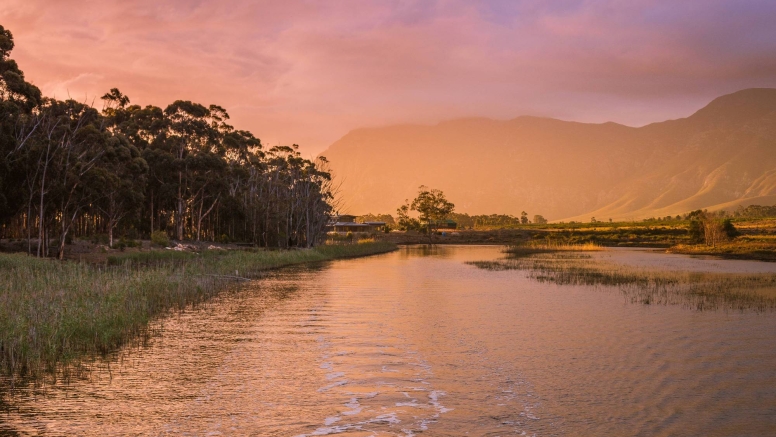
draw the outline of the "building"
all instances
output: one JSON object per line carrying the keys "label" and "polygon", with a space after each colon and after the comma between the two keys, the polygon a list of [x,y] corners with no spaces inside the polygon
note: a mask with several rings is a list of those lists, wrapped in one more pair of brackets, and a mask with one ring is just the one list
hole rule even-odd
{"label": "building", "polygon": [[349,232],[356,233],[361,233],[380,232],[385,230],[386,224],[385,222],[376,222],[356,223],[354,215],[341,215],[332,217],[326,228],[327,232],[345,233]]}

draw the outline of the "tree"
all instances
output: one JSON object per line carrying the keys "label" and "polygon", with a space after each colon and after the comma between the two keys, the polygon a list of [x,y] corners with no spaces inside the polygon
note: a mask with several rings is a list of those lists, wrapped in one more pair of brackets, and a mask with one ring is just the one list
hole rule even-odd
{"label": "tree", "polygon": [[523,224],[528,224],[529,222],[528,216],[527,212],[523,211],[522,210],[520,217],[520,223]]}
{"label": "tree", "polygon": [[722,219],[717,217],[712,213],[700,210],[696,210],[689,213],[687,217],[690,221],[689,228],[690,239],[695,243],[704,242],[706,245],[714,247],[720,243],[738,235],[738,232],[733,225],[730,219]]}
{"label": "tree", "polygon": [[410,209],[418,212],[420,223],[424,225],[429,236],[430,243],[433,243],[433,235],[441,222],[447,219],[450,214],[453,213],[455,207],[453,203],[449,202],[442,191],[437,189],[430,189],[425,186],[420,186],[418,194],[411,204]]}
{"label": "tree", "polygon": [[541,215],[535,215],[533,219],[533,223],[538,224],[544,224],[548,223],[547,219],[546,219]]}
{"label": "tree", "polygon": [[702,221],[696,218],[690,220],[688,230],[690,240],[694,243],[700,243],[703,238],[704,233]]}
{"label": "tree", "polygon": [[103,96],[104,106],[101,112],[84,103],[43,98],[38,89],[24,80],[23,74],[9,56],[14,45],[11,33],[0,26],[0,230],[5,238],[26,237],[31,253],[33,236],[37,236],[37,256],[50,256],[49,242],[59,240],[57,255],[63,257],[66,240],[107,233],[109,245],[113,243],[115,233],[148,237],[158,230],[183,238],[254,242],[267,247],[312,246],[319,242],[335,204],[335,190],[325,157],[312,160],[302,158],[297,146],[278,146],[264,152],[261,142],[251,132],[236,130],[227,123],[230,117],[223,107],[178,100],[165,108],[131,105],[130,99],[115,87]]}
{"label": "tree", "polygon": [[704,235],[704,238],[706,245],[714,247],[719,243],[727,239],[727,236],[721,220],[710,216],[706,215],[702,221],[702,227]]}
{"label": "tree", "polygon": [[38,130],[41,120],[33,111],[41,102],[42,97],[39,89],[26,81],[23,73],[14,60],[10,59],[10,54],[15,46],[12,33],[0,25],[0,222],[8,220],[16,214],[25,204],[25,192],[23,188],[27,169],[24,165],[25,146],[29,144],[29,140]]}
{"label": "tree", "polygon": [[731,239],[736,237],[740,235],[740,232],[736,229],[731,220],[731,219],[727,218],[723,220],[722,224],[723,230],[726,236]]}
{"label": "tree", "polygon": [[409,216],[410,208],[409,200],[405,200],[405,204],[397,208],[397,224],[399,229],[404,231],[420,229],[420,222],[416,219]]}
{"label": "tree", "polygon": [[148,166],[146,162],[141,156],[140,151],[129,143],[123,136],[113,136],[108,139],[103,156],[92,173],[90,184],[94,189],[95,206],[107,219],[107,224],[109,247],[113,248],[114,236],[114,231],[120,220],[138,210],[143,202],[146,185],[146,176],[148,172]]}

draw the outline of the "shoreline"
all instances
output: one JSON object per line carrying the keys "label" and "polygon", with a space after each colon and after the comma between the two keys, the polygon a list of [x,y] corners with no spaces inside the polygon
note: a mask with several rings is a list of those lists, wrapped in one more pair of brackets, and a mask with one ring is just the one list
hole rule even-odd
{"label": "shoreline", "polygon": [[[632,226],[626,230],[613,228],[616,223],[611,226],[577,225],[573,228],[540,228],[534,225],[529,225],[521,229],[479,230],[463,230],[448,232],[444,235],[435,235],[433,245],[492,245],[523,246],[551,244],[565,244],[576,245],[593,244],[608,248],[641,248],[659,250],[669,253],[710,256],[726,259],[753,260],[767,262],[776,262],[776,228],[754,229],[742,229],[742,235],[713,248],[704,244],[693,244],[686,229],[680,228],[658,228],[654,226]],[[429,244],[428,238],[424,233],[396,231],[376,236],[381,240],[400,245]]]}
{"label": "shoreline", "polygon": [[10,378],[12,385],[16,377],[37,381],[48,376],[68,375],[71,366],[90,356],[105,355],[143,335],[152,320],[206,301],[224,291],[236,280],[258,279],[263,272],[289,266],[375,255],[396,250],[397,245],[387,242],[365,242],[360,244],[324,245],[309,249],[287,250],[251,250],[235,251],[213,250],[197,253],[169,251],[133,252],[114,257],[111,263],[98,264],[33,258],[23,254],[0,254],[0,333],[0,374]]}

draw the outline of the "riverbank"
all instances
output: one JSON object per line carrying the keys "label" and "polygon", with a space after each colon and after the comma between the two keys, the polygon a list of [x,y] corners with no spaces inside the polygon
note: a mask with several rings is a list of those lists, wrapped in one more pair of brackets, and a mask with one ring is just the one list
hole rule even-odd
{"label": "riverbank", "polygon": [[[776,220],[768,218],[733,219],[733,223],[741,235],[714,247],[696,243],[690,236],[688,220],[660,220],[641,222],[615,222],[528,224],[508,229],[472,230],[458,230],[441,232],[434,236],[433,244],[505,245],[530,250],[534,247],[566,245],[572,246],[589,245],[605,247],[639,247],[663,249],[670,253],[697,255],[708,255],[730,259],[744,259],[764,261],[776,261]],[[377,237],[398,244],[428,244],[430,238],[425,234],[413,231],[404,232],[394,231]]]}
{"label": "riverbank", "polygon": [[728,259],[738,259],[776,262],[776,242],[753,241],[741,240],[742,241],[735,240],[731,242],[719,244],[713,247],[701,244],[695,245],[679,245],[668,248],[666,252],[680,254],[713,256]]}
{"label": "riverbank", "polygon": [[364,256],[392,251],[397,247],[389,242],[365,242],[360,244],[326,245],[311,249],[272,251],[255,249],[238,251],[208,250],[197,253],[164,250],[113,255],[105,264],[39,259],[20,254],[0,254],[0,372],[6,375],[39,377],[48,374],[56,374],[81,357],[106,353],[142,334],[152,319],[206,300],[236,281],[255,278],[267,270],[290,265]]}

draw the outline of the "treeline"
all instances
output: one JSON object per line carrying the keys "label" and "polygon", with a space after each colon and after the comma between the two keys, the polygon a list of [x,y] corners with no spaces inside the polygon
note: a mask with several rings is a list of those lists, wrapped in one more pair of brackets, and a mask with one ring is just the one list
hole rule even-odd
{"label": "treeline", "polygon": [[733,212],[733,217],[751,218],[755,218],[776,217],[776,205],[771,206],[751,205],[746,207],[740,207]]}
{"label": "treeline", "polygon": [[148,237],[154,232],[163,232],[177,240],[243,241],[274,247],[313,246],[323,235],[333,199],[331,180],[324,157],[314,161],[302,158],[295,145],[265,148],[252,133],[230,127],[228,111],[216,105],[205,106],[188,101],[177,101],[165,107],[130,105],[130,99],[115,88],[101,98],[105,105],[101,112],[89,105],[72,100],[62,101],[42,96],[39,89],[26,81],[16,62],[9,57],[14,46],[12,34],[0,25],[0,238],[26,238],[28,251],[39,256],[62,256],[66,243],[73,238],[105,234],[112,246],[115,236]]}
{"label": "treeline", "polygon": [[[481,230],[496,229],[504,229],[515,228],[527,224],[546,224],[547,220],[542,215],[536,215],[530,220],[527,213],[522,213],[519,217],[511,215],[498,214],[484,215],[471,215],[464,213],[452,213],[447,217],[457,223],[458,229],[477,229]],[[388,214],[374,214],[371,213],[356,217],[356,221],[361,223],[378,221],[384,222],[390,227],[396,229],[400,229],[398,223],[392,215]]]}

